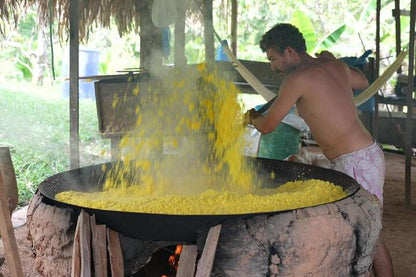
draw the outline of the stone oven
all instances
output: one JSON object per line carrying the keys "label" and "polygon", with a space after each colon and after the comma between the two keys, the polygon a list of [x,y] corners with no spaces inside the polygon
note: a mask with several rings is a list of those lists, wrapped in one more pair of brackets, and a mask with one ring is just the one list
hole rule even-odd
{"label": "stone oven", "polygon": [[[194,271],[185,276],[223,276],[369,276],[377,239],[381,228],[380,204],[376,198],[366,191],[359,188],[353,179],[339,172],[307,165],[288,162],[270,160],[272,165],[280,167],[279,172],[285,172],[282,181],[289,176],[299,178],[325,178],[339,183],[343,179],[354,184],[347,198],[334,202],[312,207],[273,213],[241,215],[210,216],[199,218],[189,216],[149,215],[134,215],[84,208],[87,213],[81,212],[84,217],[90,218],[91,224],[105,225],[116,237],[120,247],[110,251],[108,255],[122,256],[121,262],[125,276],[163,276],[169,273],[152,275],[156,268],[161,268],[161,263],[166,264],[166,255],[170,256],[177,245],[183,245],[187,250],[178,255],[179,267],[194,266]],[[74,264],[74,247],[77,243],[77,219],[82,207],[76,207],[55,202],[53,198],[55,194],[69,185],[90,190],[96,189],[103,175],[97,171],[98,166],[91,166],[57,174],[49,178],[42,183],[28,210],[28,219],[29,237],[32,242],[38,270],[45,276],[69,276]],[[206,252],[212,253],[210,257],[203,258]],[[206,265],[206,259],[212,264]]]}

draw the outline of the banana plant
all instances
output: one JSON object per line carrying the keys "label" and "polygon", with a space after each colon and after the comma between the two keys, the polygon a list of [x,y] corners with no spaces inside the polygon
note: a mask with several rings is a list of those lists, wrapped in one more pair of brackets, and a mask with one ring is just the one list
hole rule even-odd
{"label": "banana plant", "polygon": [[336,44],[340,37],[347,27],[346,24],[343,24],[334,31],[327,35],[322,39],[318,40],[316,32],[312,23],[310,19],[302,12],[302,11],[298,10],[293,13],[292,21],[291,19],[291,24],[295,26],[303,33],[307,47],[307,51],[309,54],[313,54],[323,49],[328,49],[332,46]]}

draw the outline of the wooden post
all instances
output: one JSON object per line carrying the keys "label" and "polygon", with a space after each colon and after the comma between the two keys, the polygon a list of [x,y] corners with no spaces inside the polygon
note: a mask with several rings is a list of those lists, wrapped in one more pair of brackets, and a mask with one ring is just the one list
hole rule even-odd
{"label": "wooden post", "polygon": [[70,93],[69,98],[70,130],[70,169],[79,168],[79,96],[79,13],[79,0],[71,0],[69,9],[70,33],[69,74],[70,73],[69,89]]}
{"label": "wooden post", "polygon": [[187,65],[187,60],[185,54],[185,27],[186,9],[187,9],[186,5],[187,1],[181,0],[183,1],[176,1],[177,13],[177,18],[175,23],[174,38],[175,36],[174,45],[174,63],[175,67],[181,67]]}
{"label": "wooden post", "polygon": [[140,6],[140,65],[144,70],[149,71],[153,68],[160,67],[162,66],[162,34],[161,29],[157,28],[153,23],[151,17],[151,13],[152,1],[148,0],[143,0],[138,2]]}
{"label": "wooden post", "polygon": [[214,62],[215,60],[214,33],[213,24],[213,17],[212,13],[213,9],[213,5],[212,0],[203,0],[202,8],[204,27],[205,52],[205,56],[206,62],[207,63],[209,64]]}
{"label": "wooden post", "polygon": [[211,228],[210,229],[208,233],[203,251],[201,255],[201,257],[198,263],[197,271],[195,276],[198,277],[209,277],[211,273],[214,261],[215,255],[216,250],[221,230],[221,225],[218,225]]}
{"label": "wooden post", "polygon": [[[395,0],[395,8],[393,14],[393,15],[395,19],[395,24],[396,48],[396,56],[398,56],[401,50],[401,34],[400,19],[401,15],[400,4],[400,0]],[[397,71],[397,72],[399,75],[402,71],[401,65]]]}
{"label": "wooden post", "polygon": [[0,200],[1,204],[0,209],[0,229],[4,244],[6,259],[9,266],[9,269],[13,277],[23,277],[23,274],[19,255],[16,240],[15,238],[11,220],[8,201],[6,194],[6,190],[1,172],[0,173]]}
{"label": "wooden post", "polygon": [[[405,206],[407,209],[411,209],[411,165],[413,153],[412,143],[413,129],[413,101],[414,79],[415,48],[415,16],[411,16],[410,19],[409,42],[409,52],[408,73],[407,106],[406,131],[406,144],[405,150],[406,154],[405,165]],[[416,0],[411,0],[411,10],[410,14],[414,15],[416,11]]]}
{"label": "wooden post", "polygon": [[232,4],[231,25],[231,49],[235,57],[237,57],[237,29],[238,23],[237,25],[238,9],[238,5],[237,0],[232,0]]}

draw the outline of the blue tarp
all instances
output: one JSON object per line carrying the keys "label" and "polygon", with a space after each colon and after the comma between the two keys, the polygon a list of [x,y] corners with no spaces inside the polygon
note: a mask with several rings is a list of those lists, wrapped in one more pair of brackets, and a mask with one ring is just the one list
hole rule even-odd
{"label": "blue tarp", "polygon": [[[342,60],[349,65],[349,66],[354,67],[362,71],[363,71],[365,67],[368,62],[367,58],[372,52],[371,50],[367,50],[362,56],[358,57],[341,57],[340,59]],[[371,98],[362,104],[358,106],[358,109],[362,111],[373,112],[375,108],[375,101],[374,97],[371,97]],[[364,91],[360,90],[353,90],[354,96],[356,96],[362,93]]]}

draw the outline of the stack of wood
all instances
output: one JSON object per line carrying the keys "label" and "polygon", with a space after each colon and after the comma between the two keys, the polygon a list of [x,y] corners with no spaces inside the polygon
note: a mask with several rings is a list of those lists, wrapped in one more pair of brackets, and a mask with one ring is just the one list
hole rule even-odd
{"label": "stack of wood", "polygon": [[[123,257],[119,236],[119,234],[104,225],[97,225],[95,221],[95,216],[90,216],[82,210],[77,221],[77,225],[74,239],[71,276],[77,277],[80,276],[108,276],[108,272],[112,276],[124,276]],[[194,276],[203,277],[209,277],[211,273],[214,261],[216,249],[222,225],[218,225],[209,229],[205,245],[197,264],[197,259],[198,253],[196,245],[183,245],[179,258],[176,277],[190,277]],[[109,258],[109,270],[107,273],[107,253]]]}
{"label": "stack of wood", "polygon": [[[108,272],[111,272],[111,276],[124,276],[123,260],[120,242],[118,235],[118,233],[103,225],[96,224],[95,215],[91,216],[82,210],[78,218],[74,239],[73,246],[72,264],[71,275],[75,277],[82,276],[108,276]],[[108,251],[109,263],[107,263],[107,249]],[[109,271],[108,269],[107,264],[111,265]]]}

